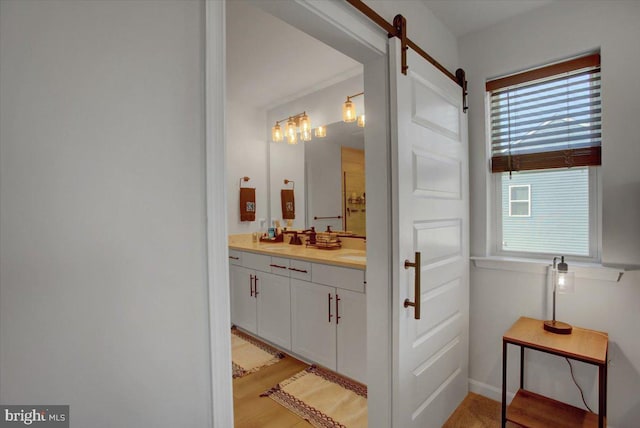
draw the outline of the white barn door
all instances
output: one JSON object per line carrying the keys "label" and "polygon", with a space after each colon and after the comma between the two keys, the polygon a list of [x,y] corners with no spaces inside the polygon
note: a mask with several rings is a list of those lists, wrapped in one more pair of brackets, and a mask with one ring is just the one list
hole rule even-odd
{"label": "white barn door", "polygon": [[[407,51],[408,74],[400,72],[400,41],[395,38],[390,40],[390,94],[394,232],[393,365],[393,426],[405,428],[436,428],[441,426],[464,398],[468,390],[468,293],[469,261],[468,162],[467,117],[463,112],[461,89],[458,85],[413,51]],[[405,260],[415,263],[416,253],[420,253],[420,266],[405,268]],[[403,305],[405,301],[420,303],[420,319],[415,319],[417,307]],[[419,295],[415,295],[417,270],[420,274]]]}

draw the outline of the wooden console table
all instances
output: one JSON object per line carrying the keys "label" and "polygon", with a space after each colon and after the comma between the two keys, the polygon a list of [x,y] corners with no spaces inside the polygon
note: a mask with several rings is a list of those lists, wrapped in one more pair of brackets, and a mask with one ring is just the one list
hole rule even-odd
{"label": "wooden console table", "polygon": [[[522,317],[503,335],[502,411],[502,427],[506,427],[506,422],[510,421],[525,427],[543,428],[548,427],[597,427],[606,428],[608,334],[601,332],[574,327],[571,335],[561,335],[548,332],[543,329],[543,320]],[[524,389],[524,358],[525,348],[560,356],[598,366],[599,372],[599,397],[598,414],[593,413],[534,393]],[[510,405],[506,406],[507,374],[507,344],[520,346],[520,388]]]}

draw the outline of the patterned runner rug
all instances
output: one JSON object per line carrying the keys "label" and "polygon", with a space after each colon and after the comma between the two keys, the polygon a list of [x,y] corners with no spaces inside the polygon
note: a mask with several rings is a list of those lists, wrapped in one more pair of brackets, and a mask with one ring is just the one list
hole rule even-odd
{"label": "patterned runner rug", "polygon": [[233,378],[238,378],[257,371],[264,367],[274,364],[286,356],[278,350],[233,327],[231,331],[232,347],[232,360]]}
{"label": "patterned runner rug", "polygon": [[342,427],[347,428],[367,428],[367,390],[366,386],[327,370],[315,366],[311,366],[305,370],[283,381],[261,395],[269,397],[306,420],[315,427],[326,428]]}

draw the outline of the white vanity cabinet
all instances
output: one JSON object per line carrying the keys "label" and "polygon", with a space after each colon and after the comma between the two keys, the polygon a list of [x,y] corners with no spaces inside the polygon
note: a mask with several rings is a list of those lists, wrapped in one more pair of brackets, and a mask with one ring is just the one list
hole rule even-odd
{"label": "white vanity cabinet", "polygon": [[[328,285],[291,279],[292,313],[292,351],[311,360],[361,382],[366,384],[366,297],[364,293],[364,272],[359,270],[313,263],[312,268],[312,279],[330,283]],[[352,291],[344,288],[355,288],[360,291]]]}
{"label": "white vanity cabinet", "polygon": [[231,317],[232,323],[268,341],[311,361],[336,371],[366,384],[366,313],[365,274],[363,270],[245,251],[229,250],[231,299]]}
{"label": "white vanity cabinet", "polygon": [[[235,254],[230,252],[230,275],[231,317],[232,323],[248,331],[256,334],[271,342],[287,349],[291,349],[290,306],[290,289],[289,278],[270,273],[271,256],[248,253]],[[232,262],[237,260],[241,261],[242,267]]]}
{"label": "white vanity cabinet", "polygon": [[293,279],[291,283],[292,305],[292,351],[317,363],[333,370],[337,370],[336,363],[336,326],[334,318],[335,314],[335,288]]}
{"label": "white vanity cabinet", "polygon": [[336,371],[361,382],[366,384],[367,366],[367,343],[366,338],[367,334],[366,317],[366,296],[362,293],[338,289],[336,291],[337,306],[340,311],[335,315],[341,317],[336,322],[336,340],[337,344]]}
{"label": "white vanity cabinet", "polygon": [[241,266],[234,265],[230,265],[230,289],[231,311],[231,317],[232,323],[250,332],[257,334],[257,300],[254,296],[253,287],[254,285],[255,271]]}
{"label": "white vanity cabinet", "polygon": [[269,273],[256,272],[256,278],[257,321],[258,335],[273,343],[281,346],[287,349],[291,349],[290,287],[289,278]]}

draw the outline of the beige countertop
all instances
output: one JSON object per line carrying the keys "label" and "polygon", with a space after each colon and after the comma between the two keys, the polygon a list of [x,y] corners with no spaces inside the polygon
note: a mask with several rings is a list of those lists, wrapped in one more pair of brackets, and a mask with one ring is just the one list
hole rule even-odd
{"label": "beige countertop", "polygon": [[[297,259],[307,261],[334,265],[366,270],[366,250],[355,248],[345,248],[347,244],[338,249],[319,249],[308,247],[304,245],[291,245],[287,243],[261,242],[252,242],[252,234],[241,234],[237,235],[230,235],[228,240],[230,249],[264,254],[278,257],[283,257]],[[364,247],[363,243],[360,247]]]}

